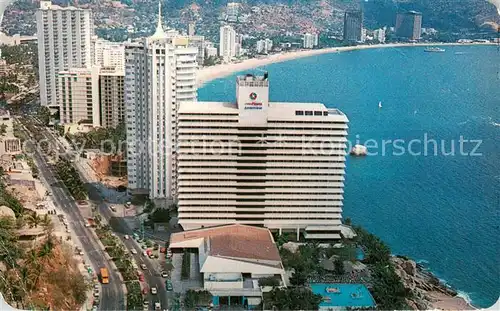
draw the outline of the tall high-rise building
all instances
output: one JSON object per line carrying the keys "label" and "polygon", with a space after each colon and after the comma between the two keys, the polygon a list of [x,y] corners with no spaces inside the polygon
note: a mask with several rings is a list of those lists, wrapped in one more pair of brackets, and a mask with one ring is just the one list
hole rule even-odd
{"label": "tall high-rise building", "polygon": [[40,96],[42,105],[57,106],[58,88],[57,77],[58,71],[66,71],[72,68],[88,68],[92,65],[91,52],[91,39],[93,27],[93,22],[90,10],[77,8],[69,6],[65,7],[54,5],[49,1],[41,0],[39,9],[36,13],[39,68]]}
{"label": "tall high-rise building", "polygon": [[318,45],[318,34],[305,33],[303,36],[303,47],[306,49],[311,49]]}
{"label": "tall high-rise building", "polygon": [[189,23],[188,26],[188,36],[194,36],[196,31],[195,25],[197,24],[193,23]]}
{"label": "tall high-rise building", "polygon": [[346,11],[344,15],[344,21],[343,38],[344,42],[360,42],[362,39],[363,19],[363,15],[361,11]]}
{"label": "tall high-rise building", "polygon": [[177,156],[176,152],[177,122],[177,112],[180,106],[187,102],[195,102],[197,97],[196,78],[197,65],[196,60],[198,49],[188,46],[188,38],[179,36],[174,32],[164,32],[161,23],[161,14],[159,14],[156,32],[150,37],[139,43],[130,43],[125,46],[125,95],[127,143],[128,147],[127,162],[129,189],[136,192],[143,191],[148,192],[151,199],[170,199],[176,196],[177,184]]}
{"label": "tall high-rise building", "polygon": [[237,78],[236,102],[207,102],[185,103],[179,107],[178,124],[178,202],[179,222],[185,230],[217,225],[238,223],[262,226],[278,231],[299,231],[305,234],[305,238],[318,239],[339,239],[343,198],[348,117],[336,109],[329,109],[318,103],[297,103],[269,102],[269,83],[267,75],[261,76],[246,75]]}
{"label": "tall high-rise building", "polygon": [[262,40],[258,40],[256,43],[256,49],[257,53],[264,54],[268,54],[272,49],[273,45],[273,41],[269,39],[264,39]]}
{"label": "tall high-rise building", "polygon": [[101,127],[116,127],[125,122],[125,113],[124,90],[124,71],[114,67],[101,67],[99,74],[99,93],[100,107]]}
{"label": "tall high-rise building", "polygon": [[58,98],[58,104],[60,111],[60,122],[63,124],[74,124],[82,122],[96,126],[100,126],[100,118],[99,87],[98,83],[99,75],[99,68],[94,66],[90,68],[72,68],[59,72],[57,76],[59,93]]}
{"label": "tall high-rise building", "polygon": [[409,40],[418,40],[421,38],[422,20],[422,15],[420,12],[412,11],[402,13],[398,13],[396,19],[395,32],[397,37],[401,38],[405,38]]}
{"label": "tall high-rise building", "polygon": [[379,29],[373,31],[374,40],[376,40],[380,43],[385,43],[386,37],[386,27]]}
{"label": "tall high-rise building", "polygon": [[93,64],[103,67],[113,67],[120,71],[124,71],[124,64],[125,60],[124,55],[124,43],[120,42],[113,42],[102,39],[93,40],[93,54],[94,58],[93,60]]}
{"label": "tall high-rise building", "polygon": [[203,65],[205,57],[205,38],[204,36],[194,35],[190,35],[188,38],[189,42],[189,46],[195,47],[198,49],[197,60],[198,65],[201,66]]}
{"label": "tall high-rise building", "polygon": [[237,41],[236,43],[237,38],[235,30],[230,25],[227,25],[220,27],[219,55],[225,63],[230,62],[232,58],[236,57],[236,47]]}
{"label": "tall high-rise building", "polygon": [[227,20],[230,22],[236,22],[238,19],[239,10],[240,4],[238,3],[232,2],[228,2],[226,8]]}

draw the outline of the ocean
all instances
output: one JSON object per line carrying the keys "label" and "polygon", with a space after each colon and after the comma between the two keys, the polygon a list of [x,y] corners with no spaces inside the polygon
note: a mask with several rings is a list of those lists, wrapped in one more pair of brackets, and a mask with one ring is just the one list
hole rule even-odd
{"label": "ocean", "polygon": [[[274,101],[321,102],[328,106],[341,109],[349,118],[349,140],[354,143],[358,141],[369,147],[370,156],[359,158],[347,157],[344,215],[379,236],[389,244],[393,253],[410,256],[469,299],[477,307],[489,307],[498,299],[500,292],[500,53],[495,46],[448,46],[445,53],[425,53],[423,47],[373,49],[321,55],[266,66],[249,72],[260,73],[264,70],[269,71],[270,87],[270,99]],[[235,75],[209,82],[199,90],[199,101],[232,101],[235,97]]]}

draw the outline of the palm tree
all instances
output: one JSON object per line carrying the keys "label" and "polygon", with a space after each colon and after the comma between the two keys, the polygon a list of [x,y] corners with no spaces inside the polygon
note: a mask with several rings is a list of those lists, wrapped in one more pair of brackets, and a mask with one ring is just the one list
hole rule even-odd
{"label": "palm tree", "polygon": [[53,223],[48,214],[45,214],[43,218],[41,220],[41,225],[44,229],[44,233],[49,236],[52,234],[54,227]]}
{"label": "palm tree", "polygon": [[42,220],[42,218],[35,213],[35,214],[30,215],[26,216],[26,221],[30,228],[36,228],[41,224]]}

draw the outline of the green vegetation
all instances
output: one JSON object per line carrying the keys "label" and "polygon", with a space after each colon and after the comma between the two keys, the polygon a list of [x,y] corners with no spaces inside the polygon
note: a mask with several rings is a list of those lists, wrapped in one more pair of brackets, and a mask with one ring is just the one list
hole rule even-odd
{"label": "green vegetation", "polygon": [[377,308],[381,310],[396,309],[408,309],[406,302],[406,298],[411,298],[411,292],[406,290],[400,278],[396,273],[393,265],[390,259],[390,249],[382,240],[360,227],[354,227],[357,234],[356,242],[366,248],[366,258],[364,262],[370,265],[372,276],[372,293],[377,304]]}
{"label": "green vegetation", "polygon": [[322,299],[321,295],[315,294],[308,288],[300,287],[291,287],[287,288],[275,288],[270,292],[264,294],[264,310],[270,310],[274,309],[279,310],[317,310]]}
{"label": "green vegetation", "polygon": [[69,247],[58,243],[52,235],[52,225],[49,217],[41,218],[41,223],[44,227],[45,237],[30,247],[21,247],[16,231],[19,226],[13,218],[3,217],[0,221],[0,261],[7,268],[0,271],[0,290],[9,304],[18,306],[22,309],[46,309],[49,305],[55,309],[76,309],[86,300],[86,292],[90,287],[77,268],[77,264]]}
{"label": "green vegetation", "polygon": [[67,138],[75,144],[80,147],[84,146],[84,149],[98,149],[104,152],[108,153],[119,154],[121,153],[126,154],[126,130],[123,124],[115,128],[99,128],[91,131],[87,133],[79,133],[74,135],[66,134]]}
{"label": "green vegetation", "polygon": [[184,307],[188,309],[193,309],[199,306],[201,307],[203,306],[207,306],[211,303],[212,299],[212,297],[211,293],[205,290],[201,290],[197,291],[196,290],[188,289],[186,293],[185,294],[184,303]]}
{"label": "green vegetation", "polygon": [[0,206],[4,205],[12,209],[15,214],[16,218],[20,217],[23,214],[24,208],[23,206],[17,198],[12,195],[6,190],[6,186],[3,180],[2,181],[2,177],[4,173],[2,168],[0,166]]}
{"label": "green vegetation", "polygon": [[183,255],[181,271],[181,278],[184,279],[188,279],[190,276],[190,263],[191,265],[190,256],[191,255],[189,252],[185,251]]}
{"label": "green vegetation", "polygon": [[48,107],[44,106],[40,106],[40,107],[37,112],[37,116],[44,125],[48,125],[49,124],[51,115],[50,110]]}
{"label": "green vegetation", "polygon": [[34,162],[33,158],[29,157],[26,157],[27,164],[28,164],[31,170],[33,177],[36,178],[38,177],[39,172],[38,168]]}
{"label": "green vegetation", "polygon": [[143,306],[143,301],[140,284],[137,280],[132,282],[128,282],[126,286],[127,288],[127,309],[130,310],[142,310]]}
{"label": "green vegetation", "polygon": [[150,220],[154,223],[168,223],[170,220],[171,219],[170,215],[170,211],[167,209],[161,208],[157,208],[149,217]]}
{"label": "green vegetation", "polygon": [[85,200],[87,197],[87,191],[77,171],[71,164],[68,160],[60,159],[55,165],[58,176],[63,182],[66,186],[68,190],[75,200]]}
{"label": "green vegetation", "polygon": [[262,278],[258,280],[259,287],[260,286],[268,286],[275,287],[280,285],[280,280],[275,277],[265,277],[267,278]]}

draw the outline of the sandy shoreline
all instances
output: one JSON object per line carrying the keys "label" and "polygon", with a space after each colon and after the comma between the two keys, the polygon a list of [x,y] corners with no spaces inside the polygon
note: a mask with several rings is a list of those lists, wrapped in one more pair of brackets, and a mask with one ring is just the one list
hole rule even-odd
{"label": "sandy shoreline", "polygon": [[222,64],[203,68],[197,72],[197,80],[199,85],[201,85],[212,80],[225,77],[237,72],[252,69],[258,67],[281,62],[323,54],[344,52],[358,50],[382,48],[388,48],[421,46],[441,46],[464,45],[496,45],[493,43],[413,43],[395,43],[393,44],[363,45],[344,47],[337,47],[312,50],[302,50],[298,51],[274,54],[260,58],[254,58],[243,61],[239,63]]}

